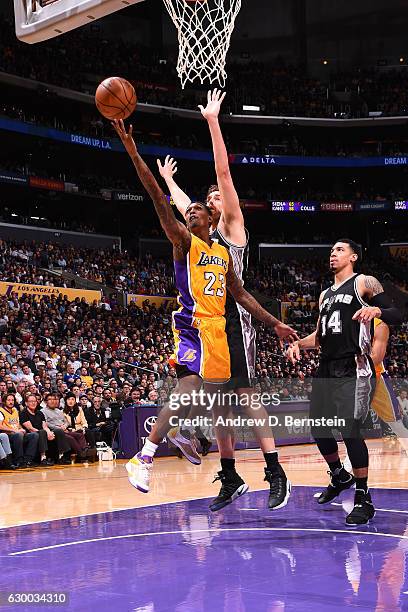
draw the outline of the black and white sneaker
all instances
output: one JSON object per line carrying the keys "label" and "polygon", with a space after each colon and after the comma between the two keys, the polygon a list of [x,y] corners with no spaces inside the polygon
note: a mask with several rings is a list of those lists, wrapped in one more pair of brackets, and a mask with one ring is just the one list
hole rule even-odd
{"label": "black and white sneaker", "polygon": [[265,467],[265,481],[269,482],[270,486],[270,492],[268,502],[268,506],[269,510],[277,510],[284,507],[288,502],[291,491],[291,483],[287,478],[282,466],[278,463],[273,471],[272,471]]}
{"label": "black and white sneaker", "polygon": [[220,480],[222,484],[219,494],[210,504],[210,510],[214,512],[219,510],[228,505],[247,492],[249,488],[247,484],[246,484],[235,470],[221,470],[215,477],[213,482]]}
{"label": "black and white sneaker", "polygon": [[356,489],[355,493],[354,504],[353,510],[350,513],[346,518],[346,525],[359,525],[366,524],[371,519],[375,516],[375,509],[369,491],[365,491],[362,489]]}
{"label": "black and white sneaker", "polygon": [[338,475],[336,475],[329,471],[327,472],[332,480],[326,489],[326,490],[322,492],[317,501],[320,504],[325,504],[330,502],[338,496],[341,492],[350,488],[355,484],[355,479],[353,475],[343,468]]}

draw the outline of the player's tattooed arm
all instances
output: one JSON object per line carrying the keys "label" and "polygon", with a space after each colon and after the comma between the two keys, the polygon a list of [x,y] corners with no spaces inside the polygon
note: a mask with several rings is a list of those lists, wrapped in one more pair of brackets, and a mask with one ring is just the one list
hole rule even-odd
{"label": "player's tattooed arm", "polygon": [[156,180],[152,172],[139,154],[132,135],[133,127],[131,124],[127,133],[122,120],[115,120],[112,124],[120,138],[133,163],[140,180],[151,198],[163,229],[167,237],[173,244],[176,249],[184,253],[188,251],[191,243],[191,234],[183,224],[177,220],[171,207],[168,205],[166,197]]}
{"label": "player's tattooed arm", "polygon": [[370,304],[358,310],[353,316],[353,320],[357,320],[366,324],[375,318],[380,319],[389,325],[398,325],[402,323],[402,316],[399,309],[392,305],[390,298],[386,295],[380,282],[374,276],[363,276],[358,279],[358,289],[361,296]]}
{"label": "player's tattooed arm", "polygon": [[226,278],[227,289],[235,300],[237,302],[256,319],[273,329],[280,339],[285,339],[291,342],[298,340],[298,336],[294,330],[274,317],[263,308],[252,295],[245,290],[241,281],[235,274],[232,263],[230,258],[230,262]]}
{"label": "player's tattooed arm", "polygon": [[385,292],[381,284],[375,277],[371,276],[363,276],[363,287],[362,296],[364,297],[371,298],[379,294]]}
{"label": "player's tattooed arm", "polygon": [[175,206],[181,214],[185,217],[185,212],[191,201],[187,194],[183,191],[173,178],[177,171],[177,161],[173,159],[170,155],[167,155],[163,164],[161,162],[158,158],[157,162],[160,174],[165,181],[170,193]]}

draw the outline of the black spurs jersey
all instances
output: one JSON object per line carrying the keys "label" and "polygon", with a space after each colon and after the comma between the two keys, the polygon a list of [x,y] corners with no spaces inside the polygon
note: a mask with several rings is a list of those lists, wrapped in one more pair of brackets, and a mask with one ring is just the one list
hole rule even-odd
{"label": "black spurs jersey", "polygon": [[[234,271],[238,278],[243,282],[243,277],[246,272],[248,267],[249,251],[249,234],[245,227],[245,232],[247,240],[245,246],[239,247],[228,242],[222,234],[217,228],[211,235],[211,239],[224,247],[229,251],[233,265]],[[226,306],[226,316],[237,311],[237,304],[228,291],[227,295]]]}
{"label": "black spurs jersey", "polygon": [[369,355],[371,351],[371,323],[361,323],[352,319],[353,315],[364,306],[368,306],[359,295],[357,285],[358,274],[355,274],[334,289],[334,285],[324,292],[320,309],[320,316],[318,328],[318,337],[321,348],[321,360],[343,359],[357,355]]}

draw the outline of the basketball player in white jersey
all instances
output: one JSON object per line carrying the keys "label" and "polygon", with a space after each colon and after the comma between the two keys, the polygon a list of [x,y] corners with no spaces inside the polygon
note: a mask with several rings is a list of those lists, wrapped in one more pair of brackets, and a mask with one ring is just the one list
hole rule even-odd
{"label": "basketball player in white jersey", "polygon": [[[237,393],[250,416],[264,420],[265,426],[253,429],[260,444],[266,462],[265,479],[270,485],[268,508],[274,510],[284,507],[288,502],[291,486],[279,461],[271,428],[267,425],[268,417],[265,408],[252,407],[251,402],[255,368],[256,336],[249,313],[235,303],[229,294],[226,307],[227,335],[231,358],[231,388]],[[211,136],[218,184],[210,187],[207,197],[207,203],[212,212],[213,223],[211,237],[229,250],[235,273],[241,280],[247,267],[248,253],[248,233],[245,227],[239,200],[230,172],[228,155],[219,123],[219,113],[226,94],[216,89],[208,92],[207,107],[199,106],[203,116],[207,121]],[[235,470],[234,448],[235,444],[233,432],[217,431],[216,435],[221,459],[221,468],[216,479],[221,480],[222,486],[219,494],[209,506],[212,511],[219,510],[236,499],[236,491],[245,483]],[[166,182],[175,205],[183,216],[191,201],[177,184],[173,177],[177,170],[176,162],[167,155],[164,165],[158,160],[159,172]]]}

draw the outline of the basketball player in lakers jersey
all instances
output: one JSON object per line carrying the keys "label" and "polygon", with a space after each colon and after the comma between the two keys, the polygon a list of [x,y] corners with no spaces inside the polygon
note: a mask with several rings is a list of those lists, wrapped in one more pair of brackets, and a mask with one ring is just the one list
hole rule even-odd
{"label": "basketball player in lakers jersey", "polygon": [[[248,236],[238,196],[230,172],[228,155],[219,123],[219,113],[226,94],[218,90],[208,91],[207,105],[199,107],[208,124],[212,142],[218,184],[209,188],[206,201],[212,212],[212,227],[211,238],[228,249],[236,275],[242,281],[248,265]],[[226,304],[226,329],[231,359],[231,377],[230,386],[242,400],[246,407],[247,416],[262,420],[267,423],[268,419],[265,409],[253,409],[251,403],[255,370],[256,346],[256,334],[251,319],[251,315],[228,294]],[[279,461],[271,427],[267,424],[262,427],[254,427],[254,433],[264,454],[266,464],[265,471],[265,479],[270,485],[268,504],[269,509],[274,510],[284,507],[289,499],[291,485]],[[218,446],[221,457],[221,468],[216,479],[222,480],[221,490],[210,506],[213,511],[218,510],[230,503],[236,487],[243,484],[243,480],[237,473],[235,467],[234,450],[235,442],[232,429],[229,436],[220,431],[216,432]],[[167,155],[164,165],[158,162],[159,170],[169,189],[174,203],[184,217],[191,200],[176,183],[173,177],[177,170],[176,162]],[[177,435],[179,440],[183,439],[182,432]]]}
{"label": "basketball player in lakers jersey", "polygon": [[[236,275],[227,249],[210,239],[209,230],[212,221],[211,212],[205,203],[193,202],[188,206],[185,215],[187,227],[177,220],[163,192],[149,169],[140,156],[132,137],[132,125],[127,133],[122,121],[114,121],[113,125],[132,160],[140,180],[151,197],[164,232],[173,245],[173,254],[177,287],[179,291],[179,310],[173,314],[173,328],[175,340],[178,383],[176,391],[172,396],[172,407],[168,402],[163,408],[156,423],[143,448],[126,466],[131,484],[146,494],[149,490],[149,479],[153,458],[160,442],[170,429],[174,421],[171,417],[181,416],[185,406],[180,397],[200,391],[203,382],[212,385],[206,388],[213,394],[214,385],[221,385],[230,379],[230,359],[225,326],[225,307],[227,290],[245,309],[262,322],[272,327],[280,338],[292,341],[297,337],[293,329],[274,318],[246,291]],[[244,482],[235,489],[236,498],[245,493],[248,487]]]}
{"label": "basketball player in lakers jersey", "polygon": [[[321,348],[320,359],[317,375],[313,382],[310,410],[310,417],[315,420],[311,430],[320,452],[330,467],[331,483],[318,499],[319,504],[329,503],[344,490],[356,485],[354,508],[346,518],[346,525],[366,524],[374,515],[375,511],[368,488],[368,449],[361,433],[361,427],[367,417],[375,386],[375,371],[371,356],[372,346],[372,320],[377,318],[388,324],[399,324],[401,320],[399,311],[391,304],[378,280],[373,277],[354,273],[354,266],[361,256],[361,249],[353,240],[341,239],[332,246],[330,257],[330,268],[334,274],[334,284],[321,294],[319,301],[320,314],[315,332],[294,344],[288,351],[289,358],[294,361],[299,358],[300,349]],[[328,418],[337,418],[338,424],[335,428],[341,432],[353,469],[354,476],[346,471],[340,461],[337,442],[329,425],[324,422]]]}
{"label": "basketball player in lakers jersey", "polygon": [[387,372],[384,363],[390,331],[387,324],[379,319],[374,319],[374,329],[371,355],[375,367],[376,377],[376,386],[373,399],[371,406],[381,420],[388,424],[392,431],[397,435],[400,444],[408,453],[408,431],[405,427],[402,421],[402,415],[398,400]]}

